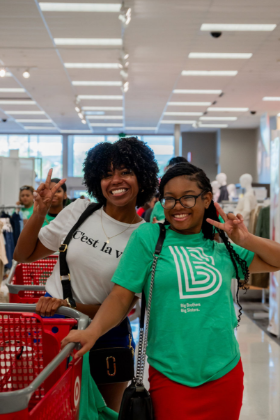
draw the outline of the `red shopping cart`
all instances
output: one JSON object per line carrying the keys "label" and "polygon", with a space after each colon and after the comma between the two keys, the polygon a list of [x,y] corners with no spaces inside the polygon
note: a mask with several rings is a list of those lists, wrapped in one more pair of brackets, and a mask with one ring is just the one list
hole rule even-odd
{"label": "red shopping cart", "polygon": [[7,285],[10,295],[10,303],[37,303],[40,297],[45,295],[45,285],[48,278],[51,274],[55,265],[58,260],[58,255],[52,255],[46,258],[30,263],[18,263],[14,261],[8,278]]}
{"label": "red shopping cart", "polygon": [[81,385],[82,358],[69,362],[68,357],[75,347],[75,343],[69,344],[60,352],[60,342],[74,326],[82,330],[88,326],[89,318],[77,311],[69,308],[59,308],[58,313],[70,318],[63,319],[52,318],[44,319],[35,313],[35,305],[0,304],[0,420],[77,420],[78,416]]}

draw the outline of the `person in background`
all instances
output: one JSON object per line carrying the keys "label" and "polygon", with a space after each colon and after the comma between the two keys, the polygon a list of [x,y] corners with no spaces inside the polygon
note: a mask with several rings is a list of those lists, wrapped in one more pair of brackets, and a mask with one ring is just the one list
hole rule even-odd
{"label": "person in background", "polygon": [[145,203],[143,207],[138,208],[137,213],[140,217],[144,218],[145,216],[146,211],[150,209],[153,209],[154,206],[156,201],[157,201],[155,196],[153,196],[151,200]]}
{"label": "person in background", "polygon": [[[164,211],[162,206],[160,202],[157,202],[154,207],[152,212],[151,213],[150,218],[150,222],[153,223],[163,222],[165,219]],[[186,158],[182,156],[178,156],[170,159],[167,166],[164,169],[165,174],[169,168],[179,163],[184,163],[188,162]]]}
{"label": "person in background", "polygon": [[[47,214],[46,214],[44,222],[42,226],[43,227],[48,225],[51,221],[55,219],[58,214],[62,211],[65,206],[65,205],[67,198],[67,188],[65,183],[64,183],[56,190],[55,194],[54,194],[52,202]],[[60,182],[60,178],[52,178],[51,181],[50,187],[51,189],[57,184]]]}
{"label": "person in background", "polygon": [[142,218],[147,222],[150,222],[150,217],[153,210],[155,206],[159,199],[159,194],[158,191],[152,199],[150,203],[150,207],[142,214]]}
{"label": "person in background", "polygon": [[33,201],[33,196],[34,188],[31,186],[25,185],[20,188],[19,197],[19,201],[15,204],[24,206],[21,210],[23,216],[23,220],[24,224],[25,225],[27,221],[31,216],[33,213],[34,202]]}

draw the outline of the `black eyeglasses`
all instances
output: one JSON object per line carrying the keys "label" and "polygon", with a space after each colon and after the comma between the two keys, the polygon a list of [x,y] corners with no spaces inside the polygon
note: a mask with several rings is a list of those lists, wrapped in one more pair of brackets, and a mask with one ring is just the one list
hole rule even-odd
{"label": "black eyeglasses", "polygon": [[195,195],[187,195],[183,196],[178,199],[176,199],[172,197],[163,197],[160,202],[161,202],[162,207],[165,209],[170,210],[174,208],[177,202],[181,202],[179,203],[185,208],[191,208],[195,206],[197,198],[202,195],[204,191],[202,191],[199,195],[193,196]]}

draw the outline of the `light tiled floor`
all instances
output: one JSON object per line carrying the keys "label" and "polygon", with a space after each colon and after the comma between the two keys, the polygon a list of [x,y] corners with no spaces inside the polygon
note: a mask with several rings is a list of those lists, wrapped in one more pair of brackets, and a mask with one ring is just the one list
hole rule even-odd
{"label": "light tiled floor", "polygon": [[[240,420],[280,420],[280,346],[276,343],[245,315],[243,313],[241,324],[237,331],[237,338],[239,342],[243,364],[245,375],[244,385],[245,385],[243,404]],[[146,363],[144,382],[148,390],[149,384],[147,379],[148,375],[147,373],[148,367]]]}

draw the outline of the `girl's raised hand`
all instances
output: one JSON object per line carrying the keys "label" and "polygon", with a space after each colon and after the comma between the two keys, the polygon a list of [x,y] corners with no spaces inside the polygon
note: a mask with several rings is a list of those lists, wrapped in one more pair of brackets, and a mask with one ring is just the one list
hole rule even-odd
{"label": "girl's raised hand", "polygon": [[33,192],[34,198],[34,208],[33,213],[37,213],[41,215],[46,216],[47,213],[51,205],[55,192],[65,183],[66,179],[64,179],[60,180],[55,186],[51,187],[50,188],[53,169],[50,169],[47,176],[45,183],[41,183],[37,190]]}
{"label": "girl's raised hand", "polygon": [[240,214],[235,215],[232,213],[225,214],[225,213],[219,205],[218,203],[214,203],[216,209],[225,222],[223,223],[217,222],[211,219],[206,219],[207,222],[217,228],[224,231],[233,242],[238,245],[243,246],[250,234],[247,228],[244,223],[242,215]]}

